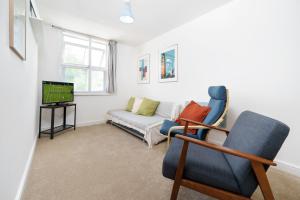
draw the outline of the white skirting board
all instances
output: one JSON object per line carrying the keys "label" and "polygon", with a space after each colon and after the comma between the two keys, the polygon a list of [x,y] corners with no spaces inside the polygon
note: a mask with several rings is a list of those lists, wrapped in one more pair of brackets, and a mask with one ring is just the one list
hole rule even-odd
{"label": "white skirting board", "polygon": [[276,168],[280,170],[296,176],[300,177],[300,166],[296,166],[296,165],[283,161],[274,159],[276,160],[274,161],[278,164]]}
{"label": "white skirting board", "polygon": [[22,194],[24,190],[27,179],[31,165],[33,157],[35,150],[38,137],[38,134],[35,139],[32,147],[29,154],[28,159],[26,163],[24,171],[21,179],[17,193],[15,197],[15,200],[21,200]]}
{"label": "white skirting board", "polygon": [[81,122],[77,123],[77,125],[75,126],[80,127],[89,126],[101,124],[105,124],[106,122],[106,120],[97,120],[95,121]]}
{"label": "white skirting board", "polygon": [[[300,177],[300,166],[297,166],[293,164],[280,160],[276,160],[275,158],[275,162],[278,164],[275,168],[293,175]],[[222,145],[224,141],[224,138],[220,139],[220,137],[216,137],[215,135],[211,134],[209,134],[210,137],[208,139],[209,142],[219,145]]]}
{"label": "white skirting board", "polygon": [[[79,122],[76,124],[76,127],[93,126],[91,125],[105,124],[106,122],[106,120],[97,120],[95,121]],[[49,126],[46,126],[42,127],[42,130],[45,130],[50,128]],[[56,127],[58,124],[55,124]]]}

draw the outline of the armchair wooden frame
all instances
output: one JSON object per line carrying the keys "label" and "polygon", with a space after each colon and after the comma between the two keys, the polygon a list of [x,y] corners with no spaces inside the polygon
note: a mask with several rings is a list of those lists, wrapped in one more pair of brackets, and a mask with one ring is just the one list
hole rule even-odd
{"label": "armchair wooden frame", "polygon": [[[210,127],[217,127],[224,121],[225,117],[228,112],[229,108],[229,99],[230,101],[229,95],[229,91],[227,88],[226,92],[227,100],[226,98],[226,103],[224,111],[217,121],[213,124],[211,126],[201,123],[192,123],[198,125],[190,126],[191,129],[214,129]],[[184,127],[186,126],[174,126],[169,129],[167,139],[168,145],[170,144],[171,140],[171,133],[176,130],[184,130]]]}
{"label": "armchair wooden frame", "polygon": [[[259,185],[265,200],[275,200],[265,171],[264,165],[276,166],[276,164],[272,161],[252,154],[246,153],[240,151],[210,143],[185,136],[187,132],[187,130],[192,128],[188,123],[198,124],[202,126],[202,124],[200,123],[185,119],[180,119],[186,122],[184,129],[184,135],[176,135],[176,137],[184,141],[178,165],[174,182],[171,196],[170,200],[176,200],[180,186],[184,186],[215,198],[225,200],[233,199],[240,200],[249,200],[250,198],[237,194],[216,188],[189,180],[182,178],[184,170],[185,162],[188,149],[189,143],[193,143],[208,148],[228,154],[240,157],[246,159],[248,159],[251,163],[252,168],[256,176]],[[227,135],[231,133],[227,130],[216,127],[205,125],[208,128],[213,129],[225,132]]]}

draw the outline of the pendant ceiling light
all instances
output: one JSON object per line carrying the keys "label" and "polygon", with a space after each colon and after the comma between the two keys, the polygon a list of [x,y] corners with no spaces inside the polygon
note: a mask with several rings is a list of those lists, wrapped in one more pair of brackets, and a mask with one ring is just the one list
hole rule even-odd
{"label": "pendant ceiling light", "polygon": [[134,22],[134,18],[132,13],[130,0],[122,0],[124,1],[123,6],[122,12],[120,18],[120,20],[121,22],[129,24]]}

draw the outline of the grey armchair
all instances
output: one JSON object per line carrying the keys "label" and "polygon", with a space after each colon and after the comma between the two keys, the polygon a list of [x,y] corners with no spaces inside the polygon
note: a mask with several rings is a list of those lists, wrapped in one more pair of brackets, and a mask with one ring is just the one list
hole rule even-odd
{"label": "grey armchair", "polygon": [[[259,184],[265,199],[274,199],[270,185],[267,178],[266,173],[270,165],[277,165],[273,161],[281,147],[289,132],[289,127],[282,123],[274,119],[255,113],[246,111],[241,114],[230,132],[224,129],[208,126],[208,128],[223,131],[228,135],[226,140],[223,146],[213,144],[181,135],[176,135],[165,156],[163,163],[163,176],[174,180],[173,188],[171,196],[172,200],[176,200],[179,189],[181,185],[219,199],[250,199]],[[191,121],[183,119],[186,123],[185,128],[185,133]],[[201,123],[191,122],[197,124],[202,125]]]}

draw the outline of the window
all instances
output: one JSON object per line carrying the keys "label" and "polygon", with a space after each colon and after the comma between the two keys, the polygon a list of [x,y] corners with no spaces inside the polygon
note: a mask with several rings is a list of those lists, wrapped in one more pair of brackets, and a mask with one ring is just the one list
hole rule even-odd
{"label": "window", "polygon": [[84,94],[101,93],[105,92],[107,76],[107,56],[108,42],[98,39],[84,36],[67,32],[63,32],[63,45],[64,43],[62,63],[64,74],[64,80],[67,82],[73,82],[74,86],[75,94],[82,93]]}

